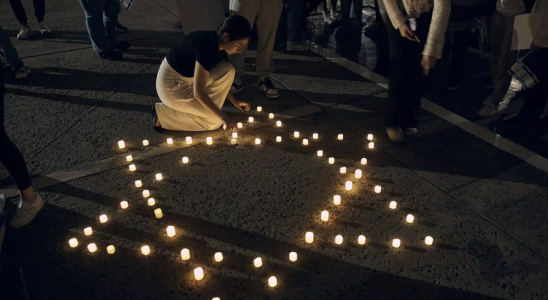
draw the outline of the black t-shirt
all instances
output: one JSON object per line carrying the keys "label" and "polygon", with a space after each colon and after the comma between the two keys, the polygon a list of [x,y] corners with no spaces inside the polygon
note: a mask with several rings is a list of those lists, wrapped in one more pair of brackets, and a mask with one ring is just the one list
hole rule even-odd
{"label": "black t-shirt", "polygon": [[219,50],[218,37],[214,31],[196,31],[182,37],[170,50],[165,57],[172,68],[184,77],[194,77],[194,73],[196,61],[197,61],[209,72],[222,60],[228,61],[228,54],[223,50]]}

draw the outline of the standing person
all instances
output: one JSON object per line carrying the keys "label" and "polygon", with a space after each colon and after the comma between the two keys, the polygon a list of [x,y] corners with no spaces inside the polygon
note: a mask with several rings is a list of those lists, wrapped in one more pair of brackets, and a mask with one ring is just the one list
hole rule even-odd
{"label": "standing person", "polygon": [[[427,75],[429,70],[433,68],[437,60],[441,58],[444,44],[444,38],[450,14],[450,0],[384,0],[384,8],[380,9],[381,17],[384,13],[384,20],[387,25],[390,53],[390,76],[389,95],[392,105],[392,118],[390,124],[386,129],[391,141],[401,141],[406,136],[413,136],[417,134],[418,115],[420,110],[421,96],[421,82],[423,78],[423,73]],[[389,26],[388,16],[393,26]]]}
{"label": "standing person", "polygon": [[94,49],[102,59],[113,60],[119,60],[123,59],[122,51],[129,49],[130,45],[129,41],[118,41],[116,34],[116,30],[118,18],[120,11],[120,0],[79,0],[85,14],[87,29]]}
{"label": "standing person", "polygon": [[13,46],[8,36],[6,35],[1,26],[0,27],[0,57],[2,69],[8,68],[11,75],[16,79],[21,79],[26,78],[31,71],[29,67],[25,66],[21,60],[18,56],[18,52]]}
{"label": "standing person", "polygon": [[[279,91],[274,86],[269,76],[274,72],[275,68],[272,57],[278,24],[283,7],[283,0],[231,0],[230,9],[232,13],[244,16],[249,22],[251,26],[255,23],[257,30],[258,38],[256,71],[259,73],[258,85],[258,89],[265,93],[268,98],[276,98],[280,97]],[[247,52],[247,43],[242,49],[240,54],[234,56],[231,61],[236,70],[235,78],[231,90],[234,94],[240,92],[242,89],[241,77],[244,71],[244,63]]]}
{"label": "standing person", "polygon": [[[20,31],[17,36],[18,39],[27,39],[33,35],[33,33],[28,23],[27,16],[23,5],[21,0],[9,0],[9,2],[15,15],[17,19],[21,25]],[[33,4],[35,9],[35,15],[37,19],[39,26],[39,30],[42,35],[51,33],[51,31],[48,27],[44,22],[45,12],[45,0],[33,0]]]}
{"label": "standing person", "polygon": [[33,191],[31,180],[23,157],[16,145],[9,139],[5,130],[4,107],[5,86],[4,85],[3,76],[0,76],[0,160],[14,179],[20,191],[20,201],[19,206],[15,214],[12,218],[9,224],[11,228],[19,228],[31,222],[42,207],[44,203],[41,197]]}
{"label": "standing person", "polygon": [[249,111],[250,107],[248,103],[236,100],[230,92],[235,72],[234,68],[228,61],[228,54],[238,54],[247,44],[252,31],[248,19],[238,15],[234,15],[225,19],[218,31],[195,31],[183,37],[167,54],[159,69],[156,84],[157,92],[162,103],[156,103],[153,107],[153,126],[156,131],[172,130],[181,131],[205,131],[218,129],[224,124],[227,130],[231,131],[236,129],[236,122],[221,110],[226,98],[235,106],[244,111]]}
{"label": "standing person", "polygon": [[359,23],[360,30],[361,28],[361,22],[363,11],[362,13],[363,0],[341,0],[341,22],[344,24],[348,22],[350,18],[351,13],[352,13],[354,17]]}
{"label": "standing person", "polygon": [[303,22],[304,0],[286,0],[287,14],[287,44],[286,51],[306,51],[310,49],[309,47],[302,44],[301,39],[302,25],[306,25],[306,22]]}

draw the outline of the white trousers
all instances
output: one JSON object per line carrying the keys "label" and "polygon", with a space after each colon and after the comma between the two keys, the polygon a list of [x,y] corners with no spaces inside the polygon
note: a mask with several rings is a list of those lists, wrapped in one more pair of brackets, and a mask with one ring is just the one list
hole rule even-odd
{"label": "white trousers", "polygon": [[[157,74],[156,87],[158,95],[162,103],[156,103],[155,108],[161,127],[167,130],[182,131],[203,131],[214,130],[223,125],[223,122],[218,116],[212,112],[195,97],[193,89],[194,83],[194,78],[183,77],[170,66],[166,59],[164,59]],[[210,76],[206,86],[206,92],[217,107],[221,109],[225,101],[234,78],[235,70],[230,63],[222,61],[210,72]]]}

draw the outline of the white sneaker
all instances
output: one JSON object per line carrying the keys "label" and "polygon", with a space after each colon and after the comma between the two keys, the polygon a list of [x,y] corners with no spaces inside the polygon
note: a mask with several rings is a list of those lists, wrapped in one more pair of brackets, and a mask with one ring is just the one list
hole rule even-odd
{"label": "white sneaker", "polygon": [[22,66],[22,67],[18,69],[18,70],[13,73],[14,78],[17,79],[23,79],[28,77],[28,75],[31,71],[31,69],[30,68],[26,66]]}
{"label": "white sneaker", "polygon": [[41,34],[43,35],[47,34],[51,34],[51,31],[49,27],[43,22],[39,22],[39,29]]}
{"label": "white sneaker", "polygon": [[29,204],[20,200],[19,206],[15,214],[12,218],[9,224],[10,228],[19,228],[26,225],[32,221],[40,210],[43,207],[44,203],[41,197],[37,193],[35,203]]}
{"label": "white sneaker", "polygon": [[33,35],[33,33],[30,28],[29,26],[25,25],[21,25],[21,27],[20,31],[17,36],[17,39],[27,39]]}
{"label": "white sneaker", "polygon": [[259,78],[257,88],[263,92],[264,92],[267,97],[272,99],[279,98],[280,96],[278,89],[276,89],[271,80],[269,77],[265,77],[267,78]]}
{"label": "white sneaker", "polygon": [[506,106],[500,104],[496,105],[490,103],[486,105],[483,108],[477,112],[477,115],[481,117],[486,118],[494,116],[500,113],[506,109]]}
{"label": "white sneaker", "polygon": [[490,104],[492,101],[492,95],[489,95],[483,102],[482,104],[485,106],[486,105]]}

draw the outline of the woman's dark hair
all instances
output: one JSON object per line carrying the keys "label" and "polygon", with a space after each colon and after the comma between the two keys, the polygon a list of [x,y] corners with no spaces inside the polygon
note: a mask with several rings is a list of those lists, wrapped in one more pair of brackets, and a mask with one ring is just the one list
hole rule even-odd
{"label": "woman's dark hair", "polygon": [[229,35],[229,40],[232,41],[237,40],[241,40],[247,38],[251,36],[251,27],[248,20],[244,17],[240,15],[232,15],[225,19],[217,31],[217,36],[218,34],[219,39],[222,39],[223,34],[226,33]]}

